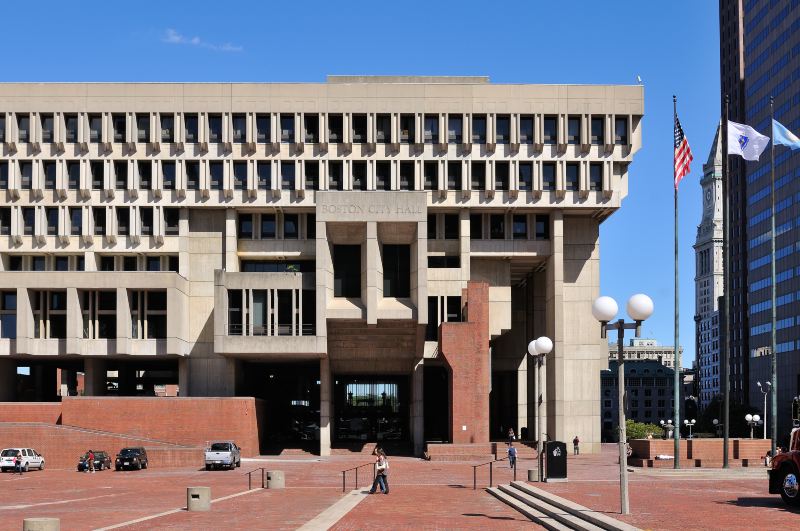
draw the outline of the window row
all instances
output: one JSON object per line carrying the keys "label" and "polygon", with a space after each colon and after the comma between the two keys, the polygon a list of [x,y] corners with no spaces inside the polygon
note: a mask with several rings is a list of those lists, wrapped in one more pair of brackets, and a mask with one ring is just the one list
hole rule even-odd
{"label": "window row", "polygon": [[311,290],[287,289],[230,289],[228,293],[228,317],[226,335],[263,336],[300,336],[315,335],[316,305],[315,291]]}
{"label": "window row", "polygon": [[298,239],[302,236],[310,240],[316,238],[315,225],[315,214],[299,214],[280,212],[274,213],[239,213],[237,221],[237,238],[242,239]]}
{"label": "window row", "polygon": [[[140,255],[136,254],[114,255],[101,255],[95,254],[92,271],[160,272],[159,271],[179,272],[179,255],[156,255],[152,254]],[[7,271],[55,271],[59,272],[76,271],[88,271],[84,255],[36,255],[8,254],[3,257],[3,268]]]}
{"label": "window row", "polygon": [[177,236],[179,232],[180,209],[176,207],[101,206],[69,207],[60,206],[48,207],[28,206],[30,207],[0,207],[0,235],[25,236],[87,236],[91,235],[112,236]]}
{"label": "window row", "polygon": [[[523,191],[582,190],[599,191],[607,188],[612,162],[449,161],[238,161],[174,161],[152,160],[125,161],[51,160],[13,160],[0,162],[0,190],[156,190],[330,190],[518,190]],[[321,181],[321,173],[327,177]]]}
{"label": "window row", "polygon": [[625,115],[558,114],[548,115],[535,114],[379,113],[196,113],[153,112],[105,113],[17,113],[0,113],[0,142],[40,143],[262,143],[299,143],[470,144],[495,144],[630,145],[630,133],[641,117]]}
{"label": "window row", "polygon": [[[381,287],[383,297],[406,298],[411,296],[411,245],[382,244],[380,255],[382,262],[382,270],[383,282]],[[334,297],[361,298],[362,288],[362,245],[333,245],[332,254],[334,285]]]}
{"label": "window row", "polygon": [[[549,240],[549,214],[511,214],[471,213],[469,217],[469,231],[470,239],[477,240],[490,239]],[[427,218],[427,236],[429,240],[442,239],[458,239],[461,235],[459,213],[446,214],[429,214]]]}

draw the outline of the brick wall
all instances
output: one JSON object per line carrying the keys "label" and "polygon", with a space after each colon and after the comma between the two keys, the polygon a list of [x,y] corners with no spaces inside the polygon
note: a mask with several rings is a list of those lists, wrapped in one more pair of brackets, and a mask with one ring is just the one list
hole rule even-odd
{"label": "brick wall", "polygon": [[469,282],[461,295],[467,310],[467,322],[455,323],[442,323],[440,330],[439,349],[449,367],[451,416],[451,442],[456,443],[489,443],[489,391],[490,381],[489,338],[489,285],[482,282]]}
{"label": "brick wall", "polygon": [[[694,459],[718,461],[722,461],[723,439],[719,438],[711,438],[707,439],[680,439],[680,451],[682,459]],[[729,458],[738,460],[745,459],[761,459],[771,447],[771,441],[767,439],[729,439]],[[651,440],[641,439],[629,441],[635,457],[646,459],[654,459],[658,455],[673,455],[674,449],[674,440],[653,439]]]}
{"label": "brick wall", "polygon": [[0,422],[38,422],[50,424],[56,424],[60,423],[62,408],[61,402],[0,402]]}
{"label": "brick wall", "polygon": [[77,466],[78,458],[88,449],[106,451],[113,458],[121,448],[131,446],[142,446],[147,449],[150,466],[154,468],[185,467],[189,466],[201,468],[204,462],[203,447],[187,447],[160,443],[112,434],[95,432],[72,427],[35,423],[0,423],[0,447],[29,447],[34,449],[45,457],[45,468],[72,469]]}
{"label": "brick wall", "polygon": [[230,398],[164,397],[64,397],[63,402],[62,424],[93,429],[179,444],[204,447],[206,442],[216,440],[234,440],[242,449],[242,456],[259,455],[259,426],[263,425],[264,407],[256,404],[261,401],[252,397]]}

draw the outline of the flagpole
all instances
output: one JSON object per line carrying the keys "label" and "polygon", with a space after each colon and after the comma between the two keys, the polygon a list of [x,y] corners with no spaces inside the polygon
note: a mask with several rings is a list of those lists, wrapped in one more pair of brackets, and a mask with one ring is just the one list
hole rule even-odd
{"label": "flagpole", "polygon": [[730,304],[730,267],[729,234],[730,222],[728,180],[728,131],[729,97],[726,93],[724,97],[724,115],[722,121],[722,140],[723,144],[722,161],[723,230],[723,269],[722,346],[721,352],[723,363],[723,400],[724,404],[723,421],[723,468],[729,468],[729,457],[730,397],[730,383],[729,336],[730,328],[729,324]]}
{"label": "flagpole", "polygon": [[[777,361],[776,338],[776,316],[777,312],[776,295],[776,265],[775,244],[776,236],[775,219],[776,215],[775,208],[775,178],[774,169],[775,165],[774,158],[774,99],[770,95],[770,102],[772,139],[770,143],[771,149],[771,251],[771,346],[771,409],[771,455],[776,455],[777,425]],[[768,422],[765,417],[764,423]],[[764,429],[766,434],[766,423]]]}
{"label": "flagpole", "polygon": [[[680,469],[680,381],[679,334],[679,269],[678,254],[679,250],[678,227],[678,187],[676,181],[676,171],[673,156],[674,211],[674,359],[674,405],[673,409],[674,425],[675,426],[673,434],[674,444],[674,469]],[[676,96],[673,94],[673,125],[677,128]]]}

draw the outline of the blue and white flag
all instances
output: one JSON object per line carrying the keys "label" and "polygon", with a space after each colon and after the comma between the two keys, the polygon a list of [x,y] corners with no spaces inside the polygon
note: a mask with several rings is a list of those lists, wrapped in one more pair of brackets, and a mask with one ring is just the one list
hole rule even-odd
{"label": "blue and white flag", "polygon": [[727,135],[728,145],[728,155],[741,155],[745,160],[754,161],[758,161],[760,156],[769,143],[770,139],[766,136],[759,133],[750,126],[730,121],[728,121]]}
{"label": "blue and white flag", "polygon": [[800,139],[788,129],[780,123],[773,119],[772,124],[772,129],[773,141],[775,145],[785,145],[793,150],[800,149]]}

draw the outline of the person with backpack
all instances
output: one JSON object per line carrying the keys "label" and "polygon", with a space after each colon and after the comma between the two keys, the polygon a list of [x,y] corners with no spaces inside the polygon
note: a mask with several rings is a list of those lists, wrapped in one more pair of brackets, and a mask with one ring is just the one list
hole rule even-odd
{"label": "person with backpack", "polygon": [[513,469],[516,467],[517,451],[516,446],[515,448],[512,442],[508,447],[507,451],[510,468]]}
{"label": "person with backpack", "polygon": [[573,446],[574,452],[573,450],[574,455],[579,455],[579,444],[580,442],[578,436],[576,435],[573,440]]}

